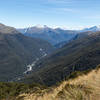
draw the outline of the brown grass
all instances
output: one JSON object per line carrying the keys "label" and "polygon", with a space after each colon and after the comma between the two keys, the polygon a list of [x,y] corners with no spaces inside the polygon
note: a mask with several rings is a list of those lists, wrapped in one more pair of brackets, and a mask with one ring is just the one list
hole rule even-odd
{"label": "brown grass", "polygon": [[66,81],[63,81],[59,86],[55,87],[51,87],[50,89],[40,90],[40,92],[28,94],[22,94],[18,97],[24,96],[23,100],[100,100],[100,69],[95,69],[97,70],[94,70],[85,75],[79,76],[77,78]]}

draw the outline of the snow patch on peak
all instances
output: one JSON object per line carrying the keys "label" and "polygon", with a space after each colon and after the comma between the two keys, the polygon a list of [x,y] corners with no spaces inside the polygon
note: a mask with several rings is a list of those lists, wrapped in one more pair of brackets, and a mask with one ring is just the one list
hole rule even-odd
{"label": "snow patch on peak", "polygon": [[47,25],[41,25],[39,24],[34,27],[38,28],[47,28]]}
{"label": "snow patch on peak", "polygon": [[100,25],[99,25],[97,27],[100,31]]}

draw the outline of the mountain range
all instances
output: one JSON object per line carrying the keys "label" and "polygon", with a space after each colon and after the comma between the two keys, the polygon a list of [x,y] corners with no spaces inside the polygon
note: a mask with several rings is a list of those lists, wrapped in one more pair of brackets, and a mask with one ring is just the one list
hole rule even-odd
{"label": "mountain range", "polygon": [[67,42],[73,38],[77,33],[77,31],[71,30],[64,30],[60,28],[57,28],[55,29],[47,27],[48,26],[41,27],[33,26],[35,27],[31,27],[22,29],[18,29],[18,31],[22,33],[26,36],[34,37],[35,38],[39,38],[45,40],[46,40],[53,45],[53,46],[58,44],[62,42]]}
{"label": "mountain range", "polygon": [[17,29],[18,31],[22,33],[26,36],[37,38],[42,39],[47,41],[57,48],[60,48],[71,40],[78,34],[82,32],[85,32],[90,31],[95,32],[100,31],[100,27],[98,26],[94,26],[89,28],[85,28],[81,30],[70,30],[59,28],[51,28],[45,25],[44,26],[40,27],[42,26],[38,26],[28,27],[30,28]]}
{"label": "mountain range", "polygon": [[82,30],[80,31],[83,32],[90,31],[95,32],[100,31],[100,26],[92,26],[94,27],[86,28],[85,28]]}
{"label": "mountain range", "polygon": [[42,27],[33,27],[22,30],[11,27],[1,24],[0,25],[0,79],[0,100],[5,100],[5,98],[11,100],[37,100],[35,99],[44,100],[59,100],[73,100],[87,100],[91,97],[90,96],[94,99],[92,100],[97,100],[100,96],[99,92],[100,82],[99,80],[100,76],[100,32],[99,27],[95,26],[93,27],[75,31],[76,30],[66,30],[58,28],[54,29],[47,27],[48,26]]}
{"label": "mountain range", "polygon": [[[89,65],[90,59],[91,58],[88,58],[89,53],[93,51],[93,55],[95,51],[95,53],[98,53],[99,50],[95,50],[97,49],[95,48],[93,48],[93,44],[97,45],[99,40],[99,32],[99,27],[97,27],[95,26],[90,28],[84,29],[81,31],[68,30],[64,30],[59,28],[53,29],[46,26],[42,27],[34,27],[23,29],[18,29],[16,30],[15,28],[0,24],[0,49],[1,47],[0,54],[0,80],[3,81],[8,81],[12,80],[12,79],[20,76],[24,73],[26,73],[29,71],[33,70],[33,73],[35,70],[35,73],[39,73],[43,80],[47,82],[47,84],[51,84],[50,85],[56,82],[56,80],[55,79],[51,79],[52,77],[48,77],[49,76],[45,74],[47,73],[48,74],[52,72],[53,77],[59,77],[57,80],[58,81],[62,79],[68,74],[71,73],[73,68],[72,67],[79,66],[80,69],[76,68],[73,69],[77,70],[75,69],[81,70],[81,68],[80,64],[81,65],[87,63],[84,61],[87,59],[85,58],[83,57],[86,55],[88,61],[87,61]],[[100,63],[99,62],[99,60],[97,59],[98,61],[92,62],[94,67],[95,66]],[[88,67],[88,65],[85,65],[85,66],[82,70],[85,70],[85,67],[89,68]],[[59,48],[61,49],[56,49],[55,53],[54,51],[55,47]],[[6,76],[4,72],[8,72]],[[58,73],[55,76],[55,71]],[[65,71],[69,70],[68,73]],[[60,64],[61,66],[63,68],[60,68]],[[16,69],[16,71],[14,71],[12,70]],[[51,81],[49,83],[49,80],[53,80]],[[85,60],[82,60],[80,59],[85,59]],[[44,80],[44,76],[46,76],[45,78]],[[23,34],[19,33],[22,32]],[[48,56],[46,55],[51,54]],[[92,65],[90,65],[92,67],[93,69]],[[43,76],[41,75],[42,73],[43,75]],[[97,48],[98,49],[99,49],[99,47]],[[85,50],[84,52],[82,51]],[[31,33],[31,37],[30,35]],[[48,39],[49,37],[49,41]],[[60,69],[60,73],[59,71]],[[63,76],[62,74],[63,72]]]}

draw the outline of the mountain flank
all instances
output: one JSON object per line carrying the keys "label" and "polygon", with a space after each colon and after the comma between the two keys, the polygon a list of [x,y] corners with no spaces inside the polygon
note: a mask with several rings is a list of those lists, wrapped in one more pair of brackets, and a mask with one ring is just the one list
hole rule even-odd
{"label": "mountain flank", "polygon": [[46,41],[39,39],[38,39],[27,37],[22,34],[15,29],[15,28],[3,25],[4,24],[0,24],[0,81],[9,81],[16,77],[20,76],[26,69],[28,64],[32,63],[35,59],[40,57],[44,55],[43,54],[40,50],[41,47],[47,54],[49,54],[54,50],[50,43],[49,43]]}
{"label": "mountain flank", "polygon": [[90,33],[86,35],[86,33],[83,37],[83,34],[79,34],[76,38],[69,43],[67,44],[62,48],[58,50],[50,56],[41,61],[36,64],[36,66],[33,71],[33,74],[30,75],[26,77],[23,81],[27,83],[27,82],[29,83],[34,82],[32,81],[43,83],[41,84],[51,85],[55,84],[55,83],[64,79],[69,76],[72,72],[79,71],[84,71],[88,70],[93,69],[100,63],[100,32],[92,32],[90,35]]}

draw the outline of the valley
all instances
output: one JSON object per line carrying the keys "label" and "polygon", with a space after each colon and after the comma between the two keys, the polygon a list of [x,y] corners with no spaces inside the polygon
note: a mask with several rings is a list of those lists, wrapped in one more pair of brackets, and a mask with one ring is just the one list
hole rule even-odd
{"label": "valley", "polygon": [[[98,89],[100,88],[97,89],[99,82],[99,75],[100,53],[100,31],[96,30],[97,31],[77,31],[63,30],[59,29],[59,34],[65,37],[66,41],[63,39],[57,43],[58,39],[58,33],[53,32],[58,32],[56,28],[55,30],[46,27],[46,29],[51,30],[52,30],[52,34],[56,34],[54,38],[56,42],[53,44],[49,41],[37,35],[37,37],[31,36],[27,36],[26,34],[18,32],[15,28],[0,24],[0,48],[1,46],[0,55],[0,86],[1,96],[0,100],[6,100],[5,97],[9,100],[96,100],[100,95],[96,92],[100,90]],[[93,82],[93,77],[95,77],[96,83]],[[47,37],[42,33],[36,33],[41,35]],[[96,84],[97,88],[95,87],[91,84]],[[95,92],[92,91],[93,87],[95,90]],[[51,39],[51,32],[49,36]],[[43,30],[39,30],[40,32],[45,29],[41,29]],[[32,33],[35,30],[31,30]],[[63,35],[62,32],[66,32]],[[71,33],[66,33],[68,32],[73,32]],[[95,98],[92,96],[95,95]],[[47,32],[48,34],[48,31],[44,31]],[[36,31],[38,30],[37,28]],[[76,94],[73,93],[75,92]],[[92,98],[90,99],[87,98]]]}
{"label": "valley", "polygon": [[[0,24],[0,49],[1,47],[0,52],[0,81],[4,81],[6,82],[11,80],[16,77],[21,76],[22,74],[27,68],[26,66],[31,63],[38,57],[42,57],[44,54],[44,52],[42,52],[41,53],[40,48],[43,48],[45,52],[45,53],[50,54],[54,49],[52,45],[47,42],[43,41],[45,40],[38,39],[27,37],[17,31],[15,28],[3,25],[4,24]],[[6,75],[5,73],[6,71]]]}
{"label": "valley", "polygon": [[100,100],[100,0],[0,0],[0,100]]}

